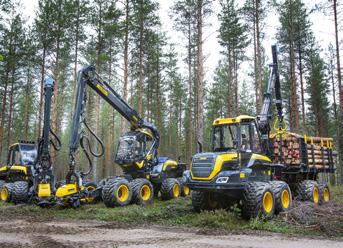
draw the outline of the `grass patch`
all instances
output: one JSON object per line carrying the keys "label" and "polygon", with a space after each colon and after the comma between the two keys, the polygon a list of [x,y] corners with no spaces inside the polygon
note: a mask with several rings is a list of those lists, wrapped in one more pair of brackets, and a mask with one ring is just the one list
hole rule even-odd
{"label": "grass patch", "polygon": [[[56,219],[66,219],[95,220],[108,221],[130,226],[143,225],[147,224],[151,225],[155,224],[160,225],[191,228],[195,228],[201,230],[210,230],[214,232],[221,231],[249,231],[254,230],[293,234],[314,235],[325,235],[325,231],[317,228],[305,228],[301,226],[293,225],[287,220],[287,215],[280,215],[268,220],[261,219],[245,220],[240,217],[239,210],[235,209],[231,211],[221,210],[210,212],[197,213],[193,211],[190,198],[182,198],[169,201],[163,201],[155,200],[152,204],[145,206],[130,205],[125,207],[107,208],[102,202],[94,205],[83,205],[77,209],[61,209],[54,207],[47,209],[36,206],[28,205],[16,205],[0,202],[0,216],[7,219],[12,217],[17,218],[21,216],[25,217],[36,218],[39,220]],[[343,204],[343,187],[332,187],[331,191],[333,201],[339,204]]]}
{"label": "grass patch", "polygon": [[332,200],[338,203],[343,204],[343,186],[341,185],[339,186],[331,186],[330,188]]}

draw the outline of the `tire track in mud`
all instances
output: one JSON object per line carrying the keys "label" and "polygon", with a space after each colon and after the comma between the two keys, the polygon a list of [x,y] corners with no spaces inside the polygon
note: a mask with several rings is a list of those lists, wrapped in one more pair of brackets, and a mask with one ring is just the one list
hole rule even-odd
{"label": "tire track in mud", "polygon": [[14,219],[12,221],[4,220],[0,222],[0,247],[8,248],[17,247],[36,247],[40,248],[47,247],[52,248],[97,247],[150,248],[154,247],[169,248],[215,248],[233,247],[252,248],[272,248],[276,247],[283,248],[289,247],[298,248],[317,247],[315,248],[330,247],[343,247],[343,239],[335,240],[328,240],[321,238],[316,239],[275,234],[226,234],[212,235],[208,233],[202,234],[198,232],[180,228],[169,228],[161,226],[131,226],[127,228],[123,225],[112,222],[64,220],[49,220],[26,218],[28,219]]}

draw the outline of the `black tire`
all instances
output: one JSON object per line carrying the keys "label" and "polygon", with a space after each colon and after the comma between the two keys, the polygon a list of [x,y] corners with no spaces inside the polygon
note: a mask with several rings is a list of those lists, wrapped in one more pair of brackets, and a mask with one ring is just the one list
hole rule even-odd
{"label": "black tire", "polygon": [[318,184],[316,181],[312,180],[305,180],[300,182],[296,185],[296,190],[297,198],[302,201],[310,201],[318,205],[320,197]]}
{"label": "black tire", "polygon": [[192,203],[193,209],[197,212],[206,211],[204,210],[211,211],[220,208],[222,208],[218,199],[218,195],[214,193],[210,192],[194,191],[192,191],[191,194]]}
{"label": "black tire", "polygon": [[186,182],[185,178],[184,177],[181,177],[177,178],[177,179],[180,185],[181,196],[184,197],[185,197],[189,196],[191,192],[190,193],[190,188],[187,186],[185,182]]}
{"label": "black tire", "polygon": [[168,178],[164,180],[163,179],[160,191],[162,200],[169,200],[174,198],[178,198],[180,195],[180,185],[177,179],[173,178]]}
{"label": "black tire", "polygon": [[331,200],[331,196],[329,187],[327,183],[321,183],[317,186],[319,186],[319,195],[320,193],[319,200],[319,204],[323,204],[327,203]]}
{"label": "black tire", "polygon": [[[1,191],[1,200],[7,202],[11,202],[11,197],[13,192],[13,188],[14,184],[12,183],[6,183],[2,186]],[[6,192],[3,192],[4,191]]]}
{"label": "black tire", "polygon": [[154,197],[154,191],[153,186],[149,180],[142,178],[138,178],[140,179],[135,179],[130,182],[131,187],[132,191],[132,202],[138,205],[145,205],[149,204],[153,201]]}
{"label": "black tire", "polygon": [[6,182],[4,180],[0,180],[0,192],[2,188],[4,186]]}
{"label": "black tire", "polygon": [[18,182],[14,182],[13,187],[13,192],[12,190],[11,198],[14,203],[23,203],[27,202],[29,197],[28,192],[28,183],[24,181],[16,181]]}
{"label": "black tire", "polygon": [[292,196],[291,191],[288,184],[286,182],[282,181],[271,181],[270,183],[273,193],[274,191],[276,204],[275,212],[276,214],[290,210],[290,209],[292,206]]}
{"label": "black tire", "polygon": [[131,201],[132,197],[132,191],[129,183],[126,179],[118,177],[119,178],[112,179],[108,179],[102,190],[102,198],[104,203],[107,207],[124,206],[128,205]]}
{"label": "black tire", "polygon": [[[84,185],[84,186],[87,190],[87,194],[92,194],[90,193],[98,188],[98,185],[96,183],[92,182],[86,182]],[[99,196],[89,196],[85,198],[85,202],[88,203],[94,204],[100,201],[101,201],[101,194],[97,195]]]}
{"label": "black tire", "polygon": [[251,182],[246,184],[244,191],[242,205],[242,211],[243,217],[248,219],[253,218],[260,216],[267,218],[273,217],[275,210],[275,195],[271,187],[268,183],[260,182]]}

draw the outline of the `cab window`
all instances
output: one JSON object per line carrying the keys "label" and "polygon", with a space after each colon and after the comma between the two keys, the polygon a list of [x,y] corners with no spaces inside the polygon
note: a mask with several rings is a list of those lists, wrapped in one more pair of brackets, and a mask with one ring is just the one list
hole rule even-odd
{"label": "cab window", "polygon": [[260,140],[259,134],[257,128],[256,123],[254,123],[252,124],[253,134],[253,152],[256,153],[260,153],[262,152]]}
{"label": "cab window", "polygon": [[241,149],[245,151],[251,151],[251,140],[250,125],[248,124],[245,124],[241,125]]}
{"label": "cab window", "polygon": [[213,128],[213,132],[212,139],[213,139],[212,144],[212,150],[215,152],[223,152],[235,149],[237,149],[237,125],[224,125],[222,126],[217,126]]}

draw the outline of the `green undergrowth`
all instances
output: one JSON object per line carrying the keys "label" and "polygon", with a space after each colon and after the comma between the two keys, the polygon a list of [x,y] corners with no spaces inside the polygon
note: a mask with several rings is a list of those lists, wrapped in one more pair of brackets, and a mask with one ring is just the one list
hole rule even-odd
{"label": "green undergrowth", "polygon": [[[0,202],[0,213],[3,218],[20,218],[21,216],[31,218],[37,218],[38,220],[57,219],[99,220],[112,222],[124,226],[133,227],[139,225],[157,225],[190,228],[207,231],[215,233],[228,232],[267,231],[281,233],[311,235],[327,235],[319,230],[311,228],[304,228],[291,225],[285,221],[284,216],[280,215],[268,220],[261,219],[245,220],[240,217],[240,212],[238,208],[229,211],[223,210],[197,213],[193,211],[190,198],[182,198],[168,201],[164,201],[155,200],[152,204],[145,206],[130,205],[125,207],[108,208],[102,203],[91,205],[84,205],[77,209],[61,209],[54,207],[48,209],[35,206],[25,205],[16,205]],[[332,190],[333,201],[343,203],[342,195],[343,187],[334,187]]]}
{"label": "green undergrowth", "polygon": [[235,210],[228,211],[224,210],[219,210],[208,212],[207,211],[199,213],[194,212],[191,205],[191,201],[188,197],[164,202],[156,200],[151,204],[147,206],[130,205],[125,207],[107,208],[102,202],[94,205],[84,205],[77,209],[60,209],[56,207],[47,209],[28,205],[20,205],[16,206],[11,204],[0,203],[0,213],[2,217],[8,216],[13,218],[28,217],[36,218],[44,220],[49,219],[67,219],[90,220],[97,220],[113,222],[124,225],[132,226],[148,224],[156,225],[182,227],[186,228],[190,227],[200,230],[217,232],[230,231],[262,230],[274,232],[293,233],[294,229],[290,229],[281,222],[275,219],[271,220],[265,220],[257,219],[248,221],[241,218],[239,212]]}

